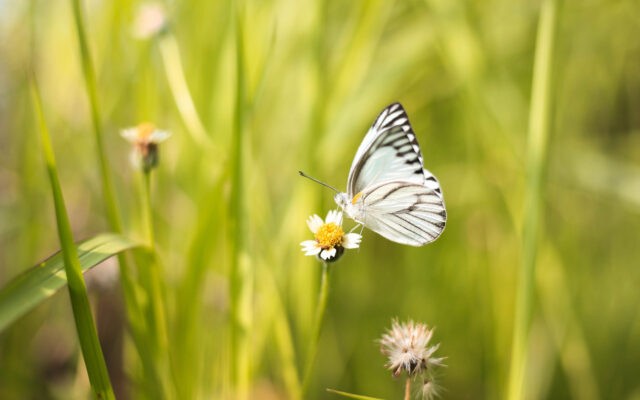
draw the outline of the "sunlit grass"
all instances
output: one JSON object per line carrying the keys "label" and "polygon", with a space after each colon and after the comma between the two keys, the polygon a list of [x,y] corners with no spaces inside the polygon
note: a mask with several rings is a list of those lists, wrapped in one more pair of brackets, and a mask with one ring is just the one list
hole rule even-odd
{"label": "sunlit grass", "polygon": [[[443,398],[505,398],[508,394],[518,277],[525,251],[522,234],[528,224],[524,202],[532,187],[527,174],[528,124],[540,3],[435,1],[391,2],[195,1],[166,3],[167,28],[143,40],[133,36],[138,3],[71,1],[0,2],[0,278],[0,291],[14,278],[59,250],[50,189],[39,148],[39,134],[25,77],[26,65],[32,65],[38,80],[74,238],[79,241],[109,230],[132,242],[154,244],[155,258],[141,249],[119,258],[120,276],[105,292],[89,285],[89,296],[98,325],[111,327],[101,334],[104,355],[122,355],[121,361],[106,365],[113,376],[126,376],[126,382],[112,379],[115,392],[138,398],[340,398],[336,392],[390,399],[403,397],[403,384],[391,378],[376,340],[392,318],[428,321],[435,330],[448,366],[439,378]],[[529,398],[635,398],[640,392],[635,371],[640,368],[638,286],[640,208],[636,187],[640,154],[639,4],[633,0],[565,3],[559,8],[548,123],[552,131],[545,174],[540,177],[540,226],[536,236],[537,268],[529,271],[530,303],[522,333],[528,336],[527,356],[518,390]],[[330,191],[297,176],[300,169],[342,190],[355,150],[380,108],[399,100],[408,111],[427,165],[442,185],[449,218],[445,232],[435,243],[419,249],[396,245],[365,229],[362,244],[331,267],[331,286],[306,396],[302,393],[322,278],[321,264],[301,252],[299,242],[309,238],[306,218],[335,208]],[[73,317],[63,290],[0,332],[0,398],[86,398],[91,391],[74,334]],[[120,130],[148,120],[173,134],[160,148],[160,162],[147,181],[129,164],[129,144],[120,137]],[[116,323],[99,304],[115,304],[123,296],[125,323]],[[109,333],[123,340],[122,346],[105,339]],[[159,280],[157,293],[150,289],[153,278]],[[100,264],[88,274],[102,274]]]}

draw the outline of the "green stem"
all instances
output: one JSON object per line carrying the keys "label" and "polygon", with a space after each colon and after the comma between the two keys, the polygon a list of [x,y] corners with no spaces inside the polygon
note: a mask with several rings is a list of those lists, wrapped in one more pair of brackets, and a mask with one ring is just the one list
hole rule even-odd
{"label": "green stem", "polygon": [[57,172],[55,158],[46,122],[44,118],[40,96],[34,79],[32,79],[31,85],[34,107],[37,115],[43,148],[43,153],[52,190],[59,238],[62,250],[70,297],[76,328],[90,383],[97,399],[115,399],[93,318],[80,263],[74,241]]}
{"label": "green stem", "polygon": [[330,283],[330,276],[331,268],[328,263],[323,262],[321,283],[318,303],[315,316],[312,334],[307,353],[307,359],[302,388],[302,398],[305,398],[308,390],[317,354],[320,335],[327,306]]}
{"label": "green stem", "polygon": [[543,179],[546,163],[550,125],[550,116],[552,108],[551,83],[554,39],[557,22],[558,0],[544,0],[540,13],[533,76],[527,151],[528,158],[525,209],[523,232],[522,264],[520,271],[512,345],[511,364],[508,387],[508,400],[518,400],[523,398],[528,346],[528,334],[532,316],[536,259],[538,248],[539,225],[541,214],[541,203],[543,188]]}
{"label": "green stem", "polygon": [[151,171],[143,172],[142,192],[143,219],[145,235],[149,248],[153,252],[155,252],[155,245],[154,230],[152,212],[151,187]]}
{"label": "green stem", "polygon": [[140,267],[147,271],[140,276],[144,281],[143,283],[150,298],[151,318],[151,323],[150,325],[153,329],[153,335],[156,339],[155,347],[157,352],[157,356],[161,357],[165,354],[168,347],[168,338],[166,328],[167,327],[165,314],[160,266],[157,258],[154,234],[154,229],[152,211],[151,188],[151,171],[142,173],[142,210],[144,225],[144,229],[148,247],[150,250],[150,260]]}
{"label": "green stem", "polygon": [[[139,270],[140,283],[148,297],[146,314],[147,342],[141,345],[146,348],[139,350],[145,352],[143,361],[147,363],[146,368],[150,368],[150,377],[155,382],[159,381],[159,387],[153,388],[155,397],[159,392],[163,398],[169,398],[171,392],[166,378],[169,374],[168,343],[168,327],[166,317],[162,278],[156,250],[152,211],[151,186],[151,171],[146,171],[141,174],[140,184],[141,210],[144,235],[146,240],[148,253],[136,259]],[[153,365],[148,365],[150,360]]]}

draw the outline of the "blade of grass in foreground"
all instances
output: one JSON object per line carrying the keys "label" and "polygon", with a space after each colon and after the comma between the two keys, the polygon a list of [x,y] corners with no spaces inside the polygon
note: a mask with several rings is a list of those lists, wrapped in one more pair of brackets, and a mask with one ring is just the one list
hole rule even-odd
{"label": "blade of grass in foreground", "polygon": [[251,375],[250,334],[253,323],[252,292],[254,277],[246,247],[246,238],[244,200],[244,162],[243,157],[245,141],[244,137],[246,110],[246,81],[244,65],[243,21],[243,15],[240,4],[235,8],[235,23],[236,79],[236,95],[234,113],[231,174],[232,184],[230,200],[230,224],[231,252],[230,273],[231,349],[231,383],[237,399],[244,399],[248,398]]}
{"label": "blade of grass in foreground", "polygon": [[539,242],[538,238],[544,175],[550,127],[550,115],[552,108],[551,79],[554,39],[557,21],[558,0],[545,0],[542,5],[539,21],[533,76],[532,93],[530,109],[527,152],[528,159],[523,234],[522,262],[519,279],[512,345],[511,360],[507,397],[511,400],[518,400],[524,398],[528,340],[528,333],[532,314],[534,275]]}
{"label": "blade of grass in foreground", "polygon": [[59,238],[61,246],[71,303],[79,340],[92,389],[97,399],[115,399],[107,369],[94,322],[78,255],[74,242],[57,173],[55,159],[48,130],[44,117],[39,93],[33,77],[31,85],[34,107],[38,120],[41,137],[43,154],[45,160],[53,197]]}
{"label": "blade of grass in foreground", "polygon": [[[19,275],[0,290],[0,333],[16,320],[53,295],[67,283],[66,275],[64,271],[64,261],[62,253],[58,252],[43,262]],[[123,251],[139,247],[140,245],[122,236],[114,234],[101,234],[77,244],[77,252],[82,271],[85,272],[109,258]]]}

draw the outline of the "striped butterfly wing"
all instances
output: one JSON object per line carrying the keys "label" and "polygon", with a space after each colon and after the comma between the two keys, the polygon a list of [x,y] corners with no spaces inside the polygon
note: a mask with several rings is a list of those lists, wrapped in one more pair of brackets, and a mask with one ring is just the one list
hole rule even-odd
{"label": "striped butterfly wing", "polygon": [[[384,109],[377,118],[367,133],[356,154],[350,170],[347,185],[347,194],[352,197],[368,188],[386,181],[394,181],[398,180],[422,184],[432,174],[424,172],[422,155],[407,115],[403,107],[398,103],[393,103]],[[437,183],[433,177],[433,181]]]}
{"label": "striped butterfly wing", "polygon": [[[367,189],[362,194],[362,201],[366,211],[363,222],[365,226],[391,241],[412,246],[421,246],[436,240],[444,229],[446,221],[446,211],[440,189],[432,184],[419,184],[403,181],[389,181]],[[424,171],[431,176],[428,171]]]}

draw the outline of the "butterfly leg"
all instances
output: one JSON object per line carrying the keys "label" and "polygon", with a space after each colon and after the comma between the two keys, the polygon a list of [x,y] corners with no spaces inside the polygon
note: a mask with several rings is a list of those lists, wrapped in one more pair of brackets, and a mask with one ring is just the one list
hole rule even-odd
{"label": "butterfly leg", "polygon": [[353,233],[358,227],[360,227],[360,231],[359,233],[361,236],[364,229],[364,225],[360,223],[359,223],[353,227],[349,232],[349,233]]}

